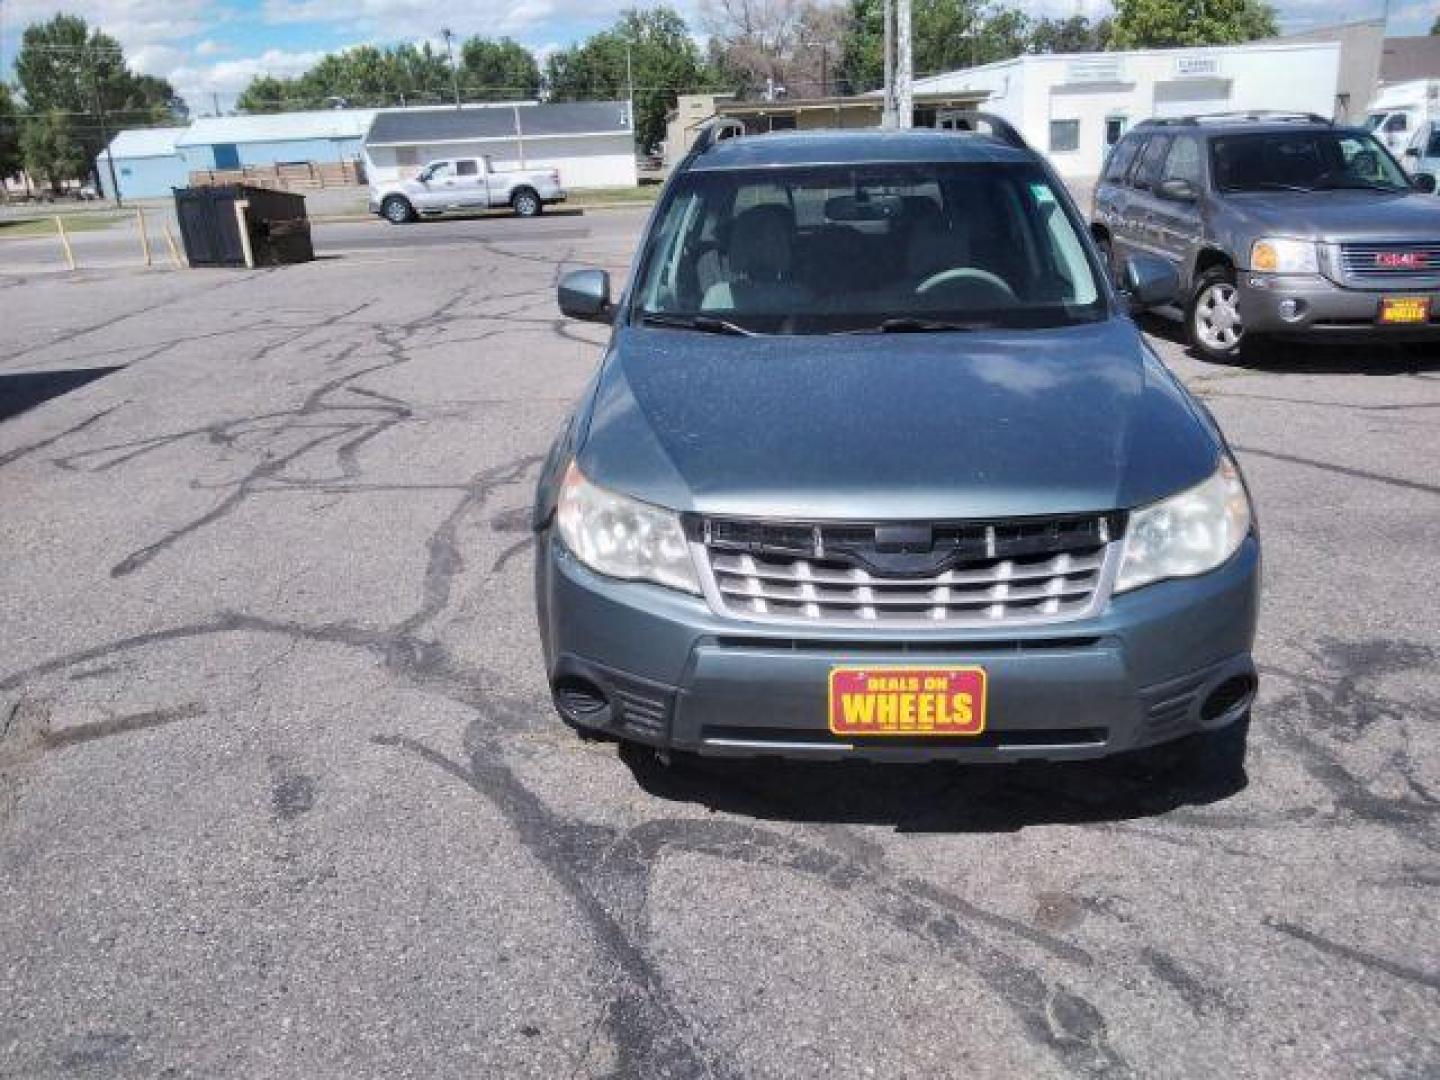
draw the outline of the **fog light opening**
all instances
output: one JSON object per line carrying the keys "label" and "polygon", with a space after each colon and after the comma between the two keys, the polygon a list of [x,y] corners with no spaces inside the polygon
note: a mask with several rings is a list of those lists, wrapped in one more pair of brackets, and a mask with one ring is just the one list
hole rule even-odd
{"label": "fog light opening", "polygon": [[1201,718],[1204,723],[1209,724],[1248,705],[1256,692],[1257,680],[1253,674],[1232,677],[1219,685],[1207,698],[1201,707]]}
{"label": "fog light opening", "polygon": [[1279,302],[1277,310],[1280,317],[1288,322],[1297,322],[1305,316],[1306,306],[1303,301],[1292,298],[1288,298]]}
{"label": "fog light opening", "polygon": [[556,681],[552,692],[558,709],[564,718],[574,724],[590,727],[604,726],[608,721],[609,703],[603,691],[594,683],[578,676],[566,676]]}

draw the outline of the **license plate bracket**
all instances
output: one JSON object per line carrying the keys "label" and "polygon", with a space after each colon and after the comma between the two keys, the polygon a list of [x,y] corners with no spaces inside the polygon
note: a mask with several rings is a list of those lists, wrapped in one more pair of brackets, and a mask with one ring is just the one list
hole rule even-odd
{"label": "license plate bracket", "polygon": [[831,668],[829,676],[829,731],[840,737],[975,737],[985,732],[987,719],[988,678],[984,669],[977,666],[952,666],[930,667],[883,665],[844,665]]}

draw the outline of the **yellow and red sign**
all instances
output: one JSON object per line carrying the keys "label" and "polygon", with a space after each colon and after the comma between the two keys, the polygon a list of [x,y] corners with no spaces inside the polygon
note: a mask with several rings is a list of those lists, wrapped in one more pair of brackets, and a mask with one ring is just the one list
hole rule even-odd
{"label": "yellow and red sign", "polygon": [[919,668],[879,666],[844,666],[831,669],[829,688],[829,731],[840,736],[975,736],[984,732],[986,717],[986,674],[980,667]]}
{"label": "yellow and red sign", "polygon": [[1417,297],[1383,297],[1380,304],[1379,319],[1380,323],[1399,324],[1427,323],[1430,317],[1430,298],[1422,296]]}

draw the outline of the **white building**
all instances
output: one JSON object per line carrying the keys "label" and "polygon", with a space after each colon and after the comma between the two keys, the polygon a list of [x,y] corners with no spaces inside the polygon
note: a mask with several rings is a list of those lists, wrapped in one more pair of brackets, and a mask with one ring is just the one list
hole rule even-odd
{"label": "white building", "polygon": [[1056,169],[1065,177],[1084,178],[1097,176],[1107,152],[1130,125],[1147,118],[1262,109],[1311,112],[1330,118],[1336,113],[1341,49],[1339,42],[1292,42],[1283,40],[1231,46],[1027,56],[916,80],[915,94],[981,92],[988,95],[978,108],[1000,115],[1016,126],[1031,145],[1047,153]]}
{"label": "white building", "polygon": [[567,188],[633,187],[638,183],[633,130],[626,101],[547,103],[523,102],[508,104],[379,111],[365,139],[366,170],[372,185],[411,176],[427,161],[459,156],[489,157],[496,170],[555,168]]}

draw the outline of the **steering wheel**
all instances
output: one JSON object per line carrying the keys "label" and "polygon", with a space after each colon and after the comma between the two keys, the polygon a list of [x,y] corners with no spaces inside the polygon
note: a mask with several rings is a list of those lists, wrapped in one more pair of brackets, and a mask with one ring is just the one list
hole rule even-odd
{"label": "steering wheel", "polygon": [[945,286],[962,283],[973,283],[980,284],[1001,292],[1008,301],[1014,302],[1018,299],[1013,290],[1004,279],[993,273],[982,269],[970,267],[956,267],[939,272],[926,279],[914,290],[918,294],[925,294]]}

